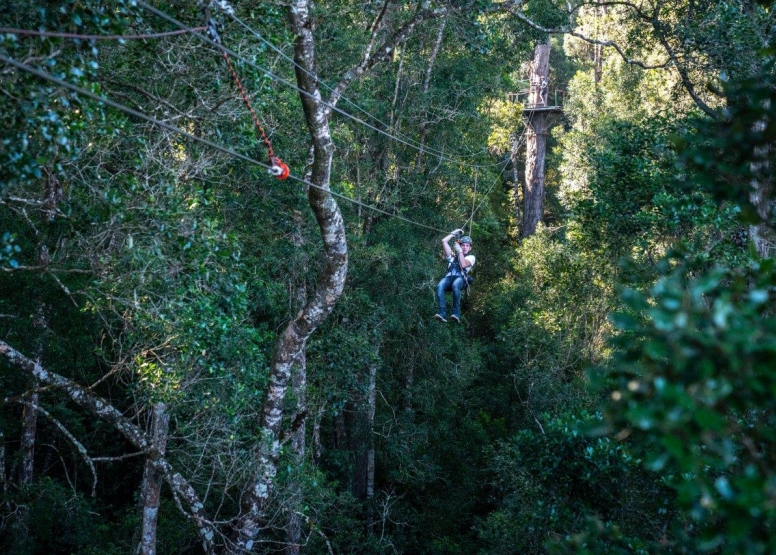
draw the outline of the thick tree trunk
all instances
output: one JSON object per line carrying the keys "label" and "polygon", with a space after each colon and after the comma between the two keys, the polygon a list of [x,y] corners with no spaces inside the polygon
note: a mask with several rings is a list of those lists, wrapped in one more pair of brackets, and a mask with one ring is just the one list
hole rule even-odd
{"label": "thick tree trunk", "polygon": [[347,271],[347,250],[344,222],[338,206],[329,192],[333,147],[329,126],[329,110],[322,100],[317,84],[313,35],[314,24],[310,16],[308,0],[293,0],[290,6],[289,13],[295,41],[294,46],[295,71],[308,130],[312,138],[313,154],[308,200],[320,228],[326,261],[313,296],[287,326],[279,337],[270,371],[268,390],[264,404],[261,422],[262,443],[256,466],[256,477],[251,487],[246,490],[241,501],[242,513],[236,524],[233,551],[243,553],[252,549],[273,488],[281,446],[280,435],[286,395],[293,367],[304,363],[304,352],[308,338],[331,313],[343,290]]}
{"label": "thick tree trunk", "polygon": [[[157,525],[163,475],[155,466],[151,459],[146,461],[141,488],[140,501],[142,520],[140,545],[137,552],[142,555],[155,555],[156,551]],[[159,454],[164,455],[168,436],[169,418],[165,403],[157,403],[153,409],[151,428],[151,438]]]}
{"label": "thick tree trunk", "polygon": [[525,180],[523,186],[523,217],[521,233],[521,237],[525,238],[534,234],[538,224],[543,218],[543,210],[545,194],[545,182],[544,169],[546,153],[547,113],[535,113],[528,124],[526,144],[526,163]]}
{"label": "thick tree trunk", "polygon": [[[292,485],[287,503],[289,508],[286,530],[286,538],[287,544],[285,549],[286,555],[299,555],[301,546],[302,528],[302,516],[301,511],[303,504],[302,489],[297,485]],[[297,414],[306,414],[306,356],[302,353],[300,363],[292,378],[294,391],[297,398]],[[292,433],[290,444],[293,459],[297,468],[303,464],[306,450],[306,416],[302,416],[301,425]]]}
{"label": "thick tree trunk", "polygon": [[530,111],[531,108],[547,107],[550,40],[545,43],[541,43],[536,46],[530,72],[531,87],[527,114],[526,161],[525,181],[523,189],[524,204],[521,237],[525,238],[535,233],[538,223],[542,221],[545,192],[544,171],[546,148],[546,140],[548,125],[547,121],[548,113],[544,111]]}

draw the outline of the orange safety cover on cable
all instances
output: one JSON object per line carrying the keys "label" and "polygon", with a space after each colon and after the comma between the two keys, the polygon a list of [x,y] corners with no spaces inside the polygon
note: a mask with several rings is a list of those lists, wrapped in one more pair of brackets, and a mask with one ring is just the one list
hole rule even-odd
{"label": "orange safety cover on cable", "polygon": [[268,172],[275,177],[280,180],[284,180],[289,177],[290,173],[289,167],[277,157],[272,157],[270,161],[272,165]]}

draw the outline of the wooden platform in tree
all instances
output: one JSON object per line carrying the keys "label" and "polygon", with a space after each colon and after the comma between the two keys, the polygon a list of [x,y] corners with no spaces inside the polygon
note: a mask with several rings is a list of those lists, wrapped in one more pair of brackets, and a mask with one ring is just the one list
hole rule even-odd
{"label": "wooden platform in tree", "polygon": [[531,107],[523,107],[523,114],[530,113],[544,112],[553,113],[562,113],[563,111],[562,106],[535,106]]}

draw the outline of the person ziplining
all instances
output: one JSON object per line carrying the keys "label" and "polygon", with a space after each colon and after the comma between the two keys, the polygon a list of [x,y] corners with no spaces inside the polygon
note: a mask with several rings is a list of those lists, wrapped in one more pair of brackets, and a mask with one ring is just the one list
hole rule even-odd
{"label": "person ziplining", "polygon": [[[442,244],[448,265],[446,275],[438,282],[436,295],[439,308],[435,318],[443,323],[447,322],[447,310],[446,291],[453,291],[453,303],[450,321],[458,324],[461,318],[460,307],[463,288],[469,286],[474,278],[469,275],[477,259],[472,252],[472,239],[468,236],[460,236],[464,233],[462,229],[456,229],[442,239]],[[453,237],[457,238],[454,244],[455,255],[449,244]]]}

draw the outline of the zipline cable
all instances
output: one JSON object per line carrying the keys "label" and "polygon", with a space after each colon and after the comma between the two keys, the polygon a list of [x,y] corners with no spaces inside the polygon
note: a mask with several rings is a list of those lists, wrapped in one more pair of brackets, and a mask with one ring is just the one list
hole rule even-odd
{"label": "zipline cable", "polygon": [[[257,166],[270,170],[270,166],[204,138],[196,136],[177,127],[166,123],[105,97],[101,96],[28,65],[0,54],[0,62],[4,63],[70,90],[76,93],[92,99],[162,128],[173,132],[219,151]],[[426,225],[361,202],[293,175],[289,175],[290,178],[312,188],[320,190],[348,202],[419,227],[446,234],[445,230]]]}
{"label": "zipline cable", "polygon": [[[385,131],[319,98],[316,98],[314,94],[302,89],[265,68],[258,65],[226,47],[197,32],[192,32],[192,35],[214,47],[221,52],[225,52],[264,74],[271,79],[288,87],[303,95],[314,99],[330,110],[338,113],[376,132],[417,151],[419,149],[408,142]],[[142,0],[136,0],[137,5],[180,28],[189,31],[193,29],[187,26],[166,13],[151,6]],[[498,163],[479,165],[475,165],[444,157],[436,156],[438,159],[457,164],[465,164],[471,167],[489,168],[500,165]]]}
{"label": "zipline cable", "polygon": [[82,34],[42,31],[38,31],[23,29],[0,27],[0,33],[46,37],[79,39],[88,40],[125,40],[152,39],[184,34],[194,31],[204,31],[207,27],[195,27],[190,30],[186,29],[181,29],[173,31],[146,34],[126,35],[86,35]]}
{"label": "zipline cable", "polygon": [[[280,49],[232,13],[226,12],[233,20],[288,62],[309,76],[318,80],[318,83],[331,92],[335,92],[335,88],[329,85],[300,65],[292,58],[287,55]],[[361,107],[340,93],[341,99],[385,128],[390,128],[391,126]],[[432,154],[436,157],[441,157],[450,160],[454,160],[454,158],[445,156],[443,152],[426,146],[423,152]],[[401,133],[395,133],[394,137],[399,138],[405,138],[416,150],[420,150],[420,143],[409,137]],[[461,155],[454,155],[458,158],[471,158],[482,155],[485,150],[476,153]]]}
{"label": "zipline cable", "polygon": [[[475,209],[473,200],[473,209],[468,222],[471,236],[471,232],[474,216],[490,195],[490,194],[499,182],[503,172],[512,160],[510,156],[504,163],[498,173],[494,182],[482,198],[482,199]],[[516,141],[517,151],[524,144],[527,132],[527,128],[524,128],[523,131]],[[476,194],[476,180],[475,182],[475,196]]]}

